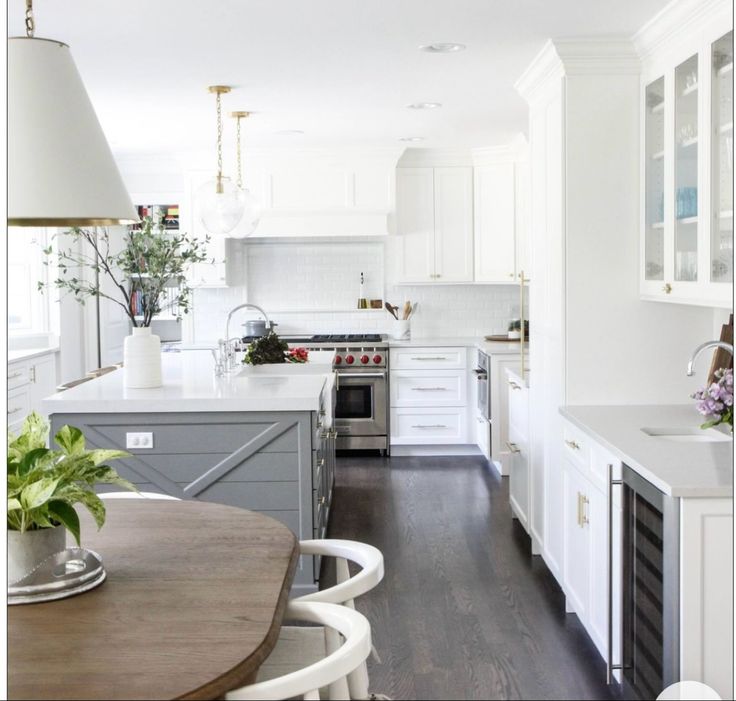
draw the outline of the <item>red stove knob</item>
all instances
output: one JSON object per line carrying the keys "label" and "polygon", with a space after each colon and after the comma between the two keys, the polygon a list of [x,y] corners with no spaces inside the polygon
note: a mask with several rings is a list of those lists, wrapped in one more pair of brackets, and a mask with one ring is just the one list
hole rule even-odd
{"label": "red stove knob", "polygon": [[363,364],[368,364],[370,360],[369,356],[367,355],[362,355],[360,359],[360,362]]}
{"label": "red stove knob", "polygon": [[382,361],[383,360],[381,355],[377,354],[373,356],[373,363],[376,364],[380,364]]}
{"label": "red stove knob", "polygon": [[342,363],[342,358],[340,355],[336,355],[334,361],[336,365],[338,365]]}
{"label": "red stove knob", "polygon": [[345,358],[346,363],[349,364],[353,364],[355,360],[354,356],[352,355],[347,355]]}

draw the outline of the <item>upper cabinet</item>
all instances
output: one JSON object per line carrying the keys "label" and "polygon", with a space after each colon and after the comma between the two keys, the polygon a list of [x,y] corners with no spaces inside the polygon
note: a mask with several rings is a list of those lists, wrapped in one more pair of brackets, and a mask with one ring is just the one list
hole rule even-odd
{"label": "upper cabinet", "polygon": [[642,84],[642,174],[643,192],[641,234],[641,293],[642,299],[731,308],[733,275],[733,33],[719,13],[711,18],[701,18],[701,28],[684,41],[681,36],[676,48],[661,46],[645,57]]}
{"label": "upper cabinet", "polygon": [[471,282],[473,278],[473,176],[471,167],[439,167],[397,168],[397,227],[401,240],[401,259],[400,273],[402,282]]}
{"label": "upper cabinet", "polygon": [[[514,284],[519,272],[524,269],[528,247],[526,241],[528,169],[525,143],[491,149],[480,149],[472,153],[472,158],[450,158],[445,154],[434,155],[430,152],[405,155],[396,172],[397,233],[400,239],[399,252],[401,259],[399,266],[400,281],[404,283],[457,283]],[[432,165],[433,158],[447,165]],[[461,164],[472,161],[475,166]]]}

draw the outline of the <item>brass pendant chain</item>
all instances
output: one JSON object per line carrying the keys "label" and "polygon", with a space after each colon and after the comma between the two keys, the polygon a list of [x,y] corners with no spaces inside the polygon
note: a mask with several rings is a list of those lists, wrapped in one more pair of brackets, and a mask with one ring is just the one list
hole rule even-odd
{"label": "brass pendant chain", "polygon": [[35,23],[33,13],[32,0],[26,0],[25,22],[26,30],[26,34],[28,38],[33,38],[35,30]]}
{"label": "brass pendant chain", "polygon": [[221,106],[221,96],[220,92],[216,92],[217,125],[217,167],[218,189],[221,189],[222,169],[222,129]]}
{"label": "brass pendant chain", "polygon": [[236,127],[237,156],[237,186],[242,189],[242,176],[241,153],[241,117],[240,114],[237,118]]}

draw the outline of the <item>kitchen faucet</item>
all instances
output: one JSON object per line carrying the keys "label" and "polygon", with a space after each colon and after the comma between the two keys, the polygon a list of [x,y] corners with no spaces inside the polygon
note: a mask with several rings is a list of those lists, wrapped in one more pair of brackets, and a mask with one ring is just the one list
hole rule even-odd
{"label": "kitchen faucet", "polygon": [[269,328],[271,323],[267,315],[263,309],[255,304],[247,303],[243,303],[232,309],[227,316],[225,334],[225,338],[218,341],[219,352],[221,357],[220,361],[225,372],[229,372],[232,368],[232,364],[235,354],[233,342],[240,340],[239,337],[230,337],[229,327],[231,319],[234,313],[245,308],[249,308],[257,310],[264,318],[266,323],[266,327]]}
{"label": "kitchen faucet", "polygon": [[692,376],[694,373],[694,363],[701,352],[709,348],[713,348],[718,347],[730,352],[732,356],[734,355],[733,345],[720,341],[708,341],[698,346],[693,353],[687,365],[687,376]]}

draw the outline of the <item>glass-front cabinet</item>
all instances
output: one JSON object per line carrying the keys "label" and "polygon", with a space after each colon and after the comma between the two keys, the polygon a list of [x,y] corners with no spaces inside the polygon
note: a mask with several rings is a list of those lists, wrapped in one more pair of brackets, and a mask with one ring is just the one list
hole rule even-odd
{"label": "glass-front cabinet", "polygon": [[668,65],[654,62],[644,73],[642,101],[642,174],[643,182],[641,268],[641,294],[644,299],[730,308],[732,302],[733,256],[733,31],[701,46],[693,48]]}

